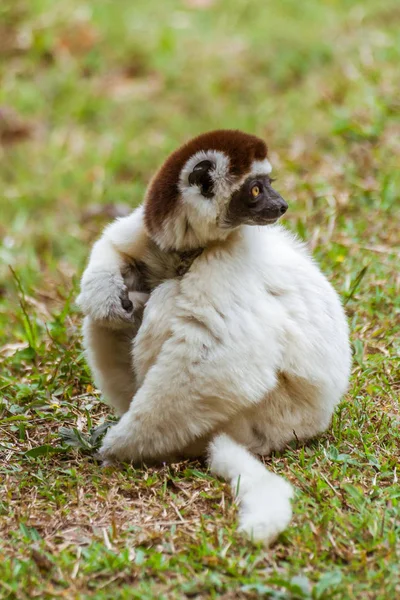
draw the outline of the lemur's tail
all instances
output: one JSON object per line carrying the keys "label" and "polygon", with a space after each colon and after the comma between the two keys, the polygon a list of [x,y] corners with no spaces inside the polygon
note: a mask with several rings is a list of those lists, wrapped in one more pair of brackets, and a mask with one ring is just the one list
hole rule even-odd
{"label": "lemur's tail", "polygon": [[293,487],[281,477],[266,470],[263,464],[243,446],[226,434],[219,434],[211,441],[209,449],[209,464],[212,473],[229,481],[239,504],[239,529],[245,532],[255,541],[262,541],[266,544],[270,544],[288,526],[292,515],[291,500],[293,493]]}

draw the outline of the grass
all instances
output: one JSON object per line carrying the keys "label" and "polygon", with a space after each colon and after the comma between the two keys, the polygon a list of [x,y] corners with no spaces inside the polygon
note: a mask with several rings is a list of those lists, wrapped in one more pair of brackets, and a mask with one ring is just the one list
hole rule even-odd
{"label": "grass", "polygon": [[[255,0],[101,1],[2,0],[0,12],[0,166],[1,191],[0,300],[1,353],[0,412],[0,597],[9,600],[31,598],[115,599],[150,598],[394,599],[400,597],[399,546],[400,486],[396,472],[400,457],[399,280],[400,136],[398,83],[400,10],[397,1],[343,0],[269,3]],[[293,523],[273,548],[267,550],[241,538],[235,531],[235,511],[228,486],[210,477],[201,463],[188,462],[146,469],[101,469],[87,443],[84,450],[73,449],[60,439],[61,426],[86,433],[106,421],[110,414],[93,385],[80,348],[80,317],[74,304],[78,281],[91,244],[107,221],[139,204],[150,176],[170,151],[192,135],[217,127],[236,127],[264,136],[269,143],[279,191],[291,203],[285,224],[309,241],[319,262],[344,299],[351,324],[354,364],[350,389],[336,413],[330,431],[311,443],[292,447],[265,460],[270,468],[291,480],[297,488]]]}

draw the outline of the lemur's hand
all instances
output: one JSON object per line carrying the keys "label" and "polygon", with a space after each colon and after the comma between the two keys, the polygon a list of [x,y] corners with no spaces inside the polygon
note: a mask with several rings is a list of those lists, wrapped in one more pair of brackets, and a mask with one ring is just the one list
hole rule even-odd
{"label": "lemur's hand", "polygon": [[85,315],[90,317],[94,320],[101,323],[110,328],[119,329],[135,325],[142,315],[143,309],[148,297],[147,294],[136,292],[129,292],[128,288],[121,273],[117,271],[102,270],[98,268],[94,269],[89,266],[86,270],[82,278],[81,285],[81,291],[77,299],[77,303]]}

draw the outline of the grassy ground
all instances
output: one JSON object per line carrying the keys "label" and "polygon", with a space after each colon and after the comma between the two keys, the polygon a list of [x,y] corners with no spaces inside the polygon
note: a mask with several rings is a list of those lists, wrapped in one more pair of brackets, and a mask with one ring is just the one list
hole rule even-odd
{"label": "grassy ground", "polygon": [[[396,473],[400,452],[399,296],[400,130],[399,114],[400,8],[396,0],[325,0],[268,2],[252,0],[101,0],[97,1],[3,0],[0,9],[0,158],[1,197],[0,294],[1,359],[0,414],[0,597],[7,599],[99,598],[233,598],[394,599],[400,597],[399,540],[400,487]],[[101,469],[92,456],[90,445],[81,440],[87,450],[73,450],[60,440],[59,427],[76,428],[86,433],[109,417],[82,358],[79,336],[80,317],[73,302],[89,246],[107,221],[137,205],[156,166],[182,141],[199,132],[220,126],[237,127],[266,137],[278,178],[276,187],[290,203],[286,224],[309,241],[318,259],[344,299],[351,324],[354,364],[351,386],[326,435],[305,446],[293,447],[266,460],[269,467],[291,480],[297,487],[293,524],[269,551],[246,541],[235,532],[235,512],[228,486],[209,477],[202,464],[188,462],[144,470]]]}

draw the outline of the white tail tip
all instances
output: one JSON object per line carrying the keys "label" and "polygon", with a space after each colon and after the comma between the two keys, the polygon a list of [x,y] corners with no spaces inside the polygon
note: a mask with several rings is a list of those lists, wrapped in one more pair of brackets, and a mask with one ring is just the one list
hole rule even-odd
{"label": "white tail tip", "polygon": [[213,473],[230,481],[232,489],[235,494],[239,504],[239,530],[244,532],[255,541],[261,541],[267,545],[271,544],[278,536],[289,525],[292,515],[291,499],[293,495],[293,487],[281,477],[266,470],[263,464],[244,447],[225,434],[221,434],[216,437],[210,445],[209,457],[210,461],[210,468]]}

